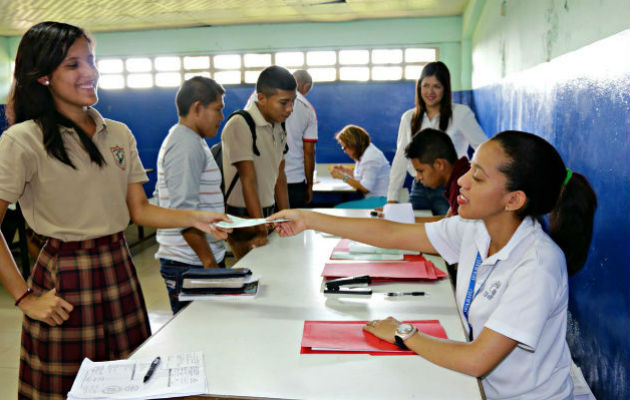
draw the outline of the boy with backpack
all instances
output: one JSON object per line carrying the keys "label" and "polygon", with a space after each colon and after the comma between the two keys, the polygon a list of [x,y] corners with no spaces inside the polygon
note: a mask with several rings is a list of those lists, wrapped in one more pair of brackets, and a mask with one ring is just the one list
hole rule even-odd
{"label": "boy with backpack", "polygon": [[[228,214],[244,217],[259,218],[271,215],[274,211],[281,210],[289,207],[286,177],[284,171],[284,155],[287,150],[286,143],[287,137],[283,122],[291,115],[296,97],[297,84],[292,74],[284,68],[277,66],[270,66],[261,72],[256,85],[257,100],[245,109],[254,123],[255,130],[251,130],[246,116],[241,113],[234,116],[227,121],[221,137],[223,174],[225,187],[226,210]],[[267,230],[264,225],[250,228],[236,229],[228,236],[228,242],[236,258],[241,258],[253,248],[267,244]]]}

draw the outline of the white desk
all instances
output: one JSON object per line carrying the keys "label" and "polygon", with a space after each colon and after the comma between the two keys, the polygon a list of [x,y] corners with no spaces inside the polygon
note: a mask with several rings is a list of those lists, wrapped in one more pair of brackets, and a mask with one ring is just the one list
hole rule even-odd
{"label": "white desk", "polygon": [[329,167],[333,165],[339,165],[337,164],[317,164],[316,167],[313,188],[313,192],[328,193],[339,193],[344,194],[355,193],[356,189],[339,179],[333,178],[330,173]]}
{"label": "white desk", "polygon": [[[313,191],[315,193],[320,193],[324,194],[329,193],[335,193],[339,194],[344,198],[354,193],[358,193],[356,189],[339,179],[333,178],[330,173],[329,167],[336,164],[316,164],[316,173],[314,178]],[[400,191],[399,198],[400,202],[407,202],[409,198],[409,191],[405,188],[401,188]],[[353,165],[343,164],[342,165],[351,166]],[[348,199],[344,199],[345,202]]]}
{"label": "white desk", "polygon": [[[335,354],[299,354],[304,320],[368,320],[392,315],[400,319],[439,319],[450,339],[465,340],[464,331],[457,312],[451,285],[447,279],[429,284],[391,284],[372,287],[377,292],[396,290],[425,290],[430,296],[390,300],[376,294],[369,298],[326,298],[321,292],[321,272],[339,238],[326,238],[312,230],[290,238],[281,238],[274,233],[266,246],[254,249],[236,265],[250,268],[262,277],[258,297],[250,300],[212,301],[195,301],[150,338],[135,352],[132,358],[149,358],[161,354],[200,350],[204,352],[209,389],[212,396],[233,398],[334,399],[481,399],[477,379],[436,366],[418,356],[373,356],[358,354],[339,355]],[[328,210],[337,215],[368,215],[366,210],[337,210]],[[438,257],[428,257],[441,269],[445,266]]]}

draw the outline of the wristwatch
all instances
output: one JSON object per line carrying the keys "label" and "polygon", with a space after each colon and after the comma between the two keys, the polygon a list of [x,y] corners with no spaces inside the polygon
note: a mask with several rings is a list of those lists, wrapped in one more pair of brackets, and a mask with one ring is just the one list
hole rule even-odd
{"label": "wristwatch", "polygon": [[404,341],[408,339],[412,336],[417,332],[417,328],[411,324],[403,323],[398,326],[395,333],[395,344],[400,348],[407,351],[408,347],[405,345]]}
{"label": "wristwatch", "polygon": [[350,175],[348,174],[344,174],[344,176],[342,180],[344,181],[342,182],[346,182],[350,179]]}

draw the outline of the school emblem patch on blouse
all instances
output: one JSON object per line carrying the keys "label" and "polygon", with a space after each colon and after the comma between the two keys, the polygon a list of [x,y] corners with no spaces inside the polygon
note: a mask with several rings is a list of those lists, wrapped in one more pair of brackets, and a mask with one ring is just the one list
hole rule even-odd
{"label": "school emblem patch on blouse", "polygon": [[113,155],[117,165],[124,171],[126,167],[125,162],[125,155],[124,148],[117,146],[113,146],[115,147],[110,147],[110,149]]}

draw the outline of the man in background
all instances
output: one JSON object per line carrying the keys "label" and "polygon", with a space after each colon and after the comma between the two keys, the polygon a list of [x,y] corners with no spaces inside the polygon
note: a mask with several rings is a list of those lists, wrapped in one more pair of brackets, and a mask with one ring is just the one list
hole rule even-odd
{"label": "man in background", "polygon": [[312,78],[306,70],[296,70],[293,75],[297,83],[297,95],[293,112],[286,122],[289,150],[285,157],[285,173],[287,178],[290,208],[302,208],[313,201],[313,185],[315,162],[315,145],[318,139],[317,117],[313,107],[306,97],[313,85]]}

